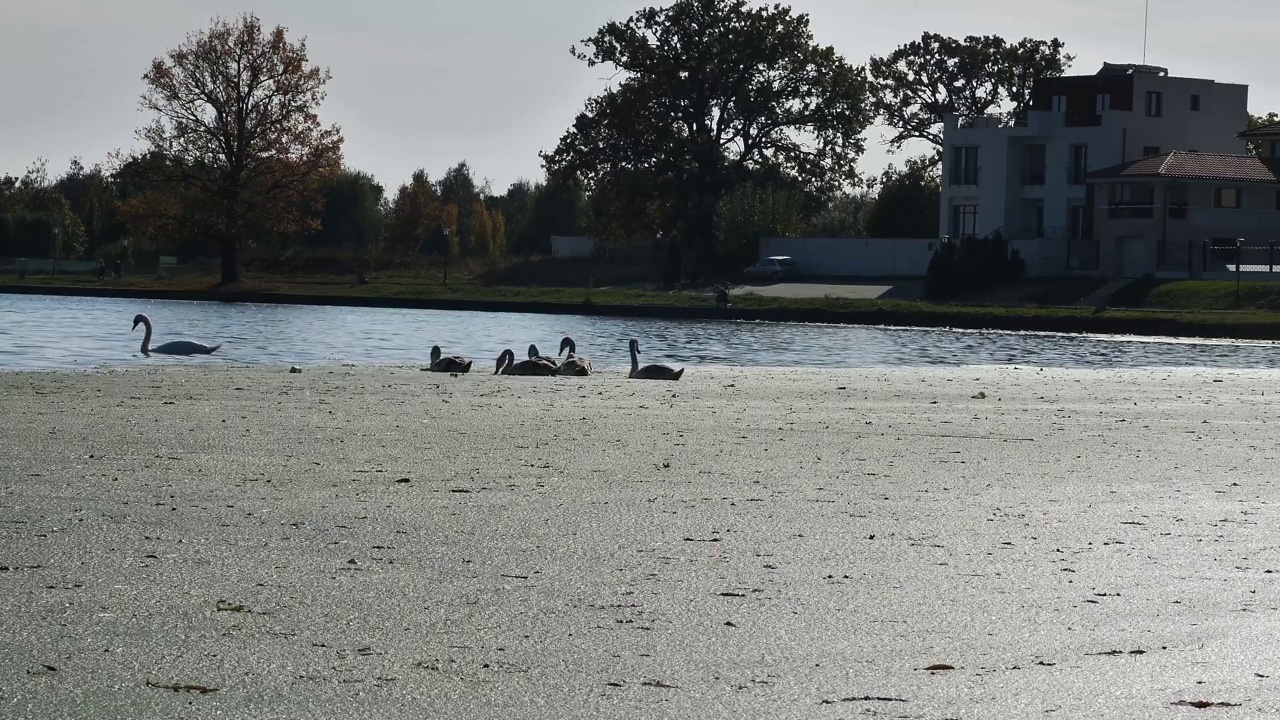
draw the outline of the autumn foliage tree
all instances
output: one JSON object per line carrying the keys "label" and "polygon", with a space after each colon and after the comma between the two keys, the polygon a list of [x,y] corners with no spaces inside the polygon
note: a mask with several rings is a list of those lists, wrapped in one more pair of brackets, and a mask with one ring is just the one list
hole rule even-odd
{"label": "autumn foliage tree", "polygon": [[470,215],[471,225],[468,233],[469,247],[468,255],[478,258],[484,258],[490,255],[492,251],[492,228],[489,214],[483,201],[477,199],[472,206]]}
{"label": "autumn foliage tree", "polygon": [[335,176],[342,166],[340,129],[322,125],[317,114],[330,73],[309,62],[305,38],[291,43],[283,26],[267,31],[255,15],[247,13],[235,20],[215,19],[208,29],[188,35],[184,43],[153,61],[143,78],[147,86],[140,106],[155,116],[138,134],[150,150],[164,157],[165,180],[191,187],[200,201],[195,220],[208,226],[220,250],[222,283],[233,283],[240,279],[240,251],[256,239],[273,233],[296,232],[319,215],[309,211],[323,201],[320,180]]}
{"label": "autumn foliage tree", "polygon": [[489,211],[491,231],[491,236],[490,255],[495,259],[500,259],[506,256],[507,251],[506,225],[504,216],[500,209],[494,208]]}
{"label": "autumn foliage tree", "polygon": [[424,169],[418,169],[412,175],[409,182],[401,185],[391,203],[387,231],[389,244],[393,250],[402,255],[419,252],[440,228],[442,218],[440,199],[435,186]]}
{"label": "autumn foliage tree", "polygon": [[443,206],[441,213],[441,220],[440,224],[442,229],[447,232],[447,251],[449,256],[456,256],[460,254],[460,241],[458,236],[459,216],[459,209],[458,205],[451,203]]}

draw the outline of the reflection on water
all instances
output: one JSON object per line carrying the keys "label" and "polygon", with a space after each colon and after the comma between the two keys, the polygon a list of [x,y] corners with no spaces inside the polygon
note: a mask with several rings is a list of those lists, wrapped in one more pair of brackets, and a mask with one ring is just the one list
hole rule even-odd
{"label": "reflection on water", "polygon": [[[1066,368],[1177,366],[1248,368],[1280,368],[1280,345],[1274,343],[1104,337],[1032,333],[984,332],[797,324],[672,320],[285,305],[263,305],[11,295],[0,295],[0,369],[87,368],[136,363],[425,363],[432,344],[439,344],[447,353],[467,355],[489,369],[503,348],[511,348],[522,358],[529,343],[537,343],[544,355],[556,352],[560,337],[571,335],[597,368],[622,368],[628,366],[627,340],[640,338],[644,362],[782,367],[845,367],[957,365],[1019,365]],[[143,331],[129,332],[133,315],[146,312],[155,324],[154,344],[180,339],[225,343],[216,355],[196,358],[145,358],[138,353]]]}

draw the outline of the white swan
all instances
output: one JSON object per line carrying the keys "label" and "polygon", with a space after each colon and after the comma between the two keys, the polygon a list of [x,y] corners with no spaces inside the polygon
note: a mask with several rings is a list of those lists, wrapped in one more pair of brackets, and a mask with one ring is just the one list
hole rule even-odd
{"label": "white swan", "polygon": [[151,348],[150,343],[152,336],[152,325],[148,317],[143,314],[137,314],[134,319],[132,330],[136,330],[139,323],[145,327],[145,334],[141,346],[142,355],[158,354],[190,356],[188,355],[210,354],[217,350],[222,344],[212,345],[213,346],[191,341],[173,341]]}

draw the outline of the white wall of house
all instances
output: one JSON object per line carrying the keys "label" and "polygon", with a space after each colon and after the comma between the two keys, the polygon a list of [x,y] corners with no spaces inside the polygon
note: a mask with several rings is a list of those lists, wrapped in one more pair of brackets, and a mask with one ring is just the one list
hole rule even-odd
{"label": "white wall of house", "polygon": [[1016,250],[1026,264],[1026,277],[1051,277],[1066,274],[1068,265],[1067,245],[1058,239],[1041,238],[1037,239],[1017,239],[1009,241],[1011,250]]}
{"label": "white wall of house", "polygon": [[[1222,270],[1222,264],[1207,256],[1206,243],[1239,239],[1248,247],[1254,248],[1246,265],[1256,264],[1269,254],[1256,249],[1280,242],[1280,185],[1158,179],[1134,179],[1127,184],[1152,186],[1153,205],[1149,217],[1133,217],[1128,213],[1112,213],[1109,204],[1109,188],[1118,182],[1098,182],[1095,213],[1095,232],[1100,273],[1113,277],[1138,277],[1147,274],[1168,278],[1213,277],[1213,270]],[[1241,208],[1215,208],[1215,189],[1224,187],[1240,190],[1243,201]],[[1169,202],[1186,203],[1185,211],[1169,212]]]}
{"label": "white wall of house", "polygon": [[[944,120],[940,236],[961,234],[954,222],[955,206],[977,207],[976,235],[985,236],[999,229],[1007,240],[1041,239],[1058,241],[1065,249],[1072,234],[1083,235],[1083,208],[1086,201],[1086,185],[1072,167],[1072,146],[1087,147],[1087,172],[1153,154],[1175,150],[1243,154],[1247,143],[1235,136],[1247,125],[1247,86],[1220,83],[1210,80],[1135,74],[1133,111],[1101,109],[1097,126],[1068,127],[1065,111],[1031,111],[1024,126],[1008,127],[995,118],[979,118],[963,122],[953,114]],[[977,147],[977,184],[955,184],[952,171],[958,147]],[[1044,173],[1029,177],[1029,146],[1045,146]],[[1161,93],[1159,118],[1146,115],[1147,91]],[[1080,266],[1079,258],[1068,258],[1064,253],[1051,253],[1066,259],[1063,273]],[[1192,111],[1192,95],[1199,95],[1199,111]],[[1037,207],[1043,207],[1043,221],[1037,222]]]}
{"label": "white wall of house", "polygon": [[801,238],[767,237],[760,240],[760,257],[789,256],[796,260],[799,274],[811,276],[844,277],[923,277],[939,241],[935,239],[835,238]]}

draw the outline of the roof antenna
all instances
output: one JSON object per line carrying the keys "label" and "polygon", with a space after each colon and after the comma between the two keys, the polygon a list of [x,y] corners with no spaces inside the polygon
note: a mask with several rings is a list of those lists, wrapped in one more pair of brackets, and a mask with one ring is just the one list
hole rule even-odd
{"label": "roof antenna", "polygon": [[1143,54],[1142,64],[1146,66],[1147,60],[1148,30],[1149,24],[1149,12],[1150,0],[1146,0],[1144,11],[1144,31]]}

